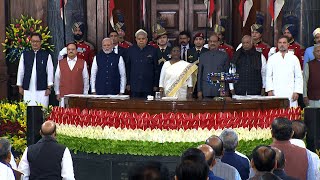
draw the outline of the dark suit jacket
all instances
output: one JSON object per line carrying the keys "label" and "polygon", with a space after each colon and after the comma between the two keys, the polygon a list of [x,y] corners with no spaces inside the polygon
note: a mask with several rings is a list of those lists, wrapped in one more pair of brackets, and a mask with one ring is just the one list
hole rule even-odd
{"label": "dark suit jacket", "polygon": [[[187,50],[187,62],[192,63],[198,60],[197,57],[197,52],[195,47],[192,48]],[[208,49],[203,47],[200,52],[200,54],[202,54],[210,50]]]}
{"label": "dark suit jacket", "polygon": [[151,92],[153,91],[153,87],[157,87],[159,83],[159,69],[157,57],[156,53],[156,49],[153,47],[148,45],[142,49],[141,49],[135,44],[129,48],[128,49],[127,54],[127,58],[126,67],[128,74],[127,84],[131,86],[131,91],[134,92]]}
{"label": "dark suit jacket", "polygon": [[219,85],[212,85],[207,82],[207,80],[208,74],[212,72],[216,73],[223,72],[227,72],[227,69],[228,55],[224,52],[217,50],[211,50],[209,51],[204,53],[200,55],[200,60],[198,68],[198,81],[197,88],[198,92],[202,91],[204,97],[209,97],[213,96],[215,97],[220,96],[220,92],[218,91],[219,87]]}

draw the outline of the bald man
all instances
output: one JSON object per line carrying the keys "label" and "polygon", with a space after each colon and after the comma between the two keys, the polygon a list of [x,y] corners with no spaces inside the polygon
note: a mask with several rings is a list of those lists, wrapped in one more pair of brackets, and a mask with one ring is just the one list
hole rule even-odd
{"label": "bald man", "polygon": [[231,83],[229,84],[231,93],[233,95],[265,95],[266,66],[266,60],[262,53],[258,52],[253,45],[252,37],[246,34],[242,39],[242,47],[235,52],[233,58],[231,62],[234,66],[237,72],[241,78],[239,80],[236,84]]}
{"label": "bald man", "polygon": [[213,170],[213,168],[216,163],[215,156],[215,152],[209,145],[203,144],[199,146],[198,145],[198,149],[202,151],[205,156],[205,159],[209,167],[209,175],[208,173],[209,180],[223,180],[223,179],[219,177],[214,175]]}
{"label": "bald man", "polygon": [[123,94],[125,90],[126,82],[126,72],[125,63],[123,57],[113,51],[114,46],[112,38],[106,38],[102,40],[102,50],[94,58],[91,71],[91,89],[93,94],[102,95],[112,95]]}
{"label": "bald man", "polygon": [[241,180],[241,177],[237,169],[235,168],[234,167],[222,162],[221,159],[223,155],[224,152],[223,147],[223,143],[221,139],[217,136],[213,135],[206,140],[206,145],[209,145],[215,152],[215,159],[216,163],[212,171],[217,176],[222,178],[226,180]]}
{"label": "bald man", "polygon": [[69,149],[66,147],[57,143],[56,138],[56,124],[52,121],[47,121],[42,124],[41,128],[40,133],[42,137],[37,143],[30,146],[25,149],[17,170],[24,174],[23,175],[24,179],[32,179],[39,178],[37,179],[55,180],[59,179],[70,180],[75,180],[74,175],[72,158]]}

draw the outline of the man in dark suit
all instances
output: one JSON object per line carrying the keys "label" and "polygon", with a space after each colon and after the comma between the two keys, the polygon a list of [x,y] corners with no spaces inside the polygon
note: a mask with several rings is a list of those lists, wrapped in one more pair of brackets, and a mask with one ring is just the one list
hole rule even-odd
{"label": "man in dark suit", "polygon": [[210,51],[203,53],[200,57],[199,62],[197,87],[198,93],[198,98],[201,99],[204,97],[206,98],[210,98],[220,96],[219,87],[220,89],[219,85],[210,85],[207,81],[207,77],[209,73],[213,72],[215,73],[226,72],[227,69],[228,55],[224,52],[218,50],[218,47],[220,43],[217,34],[213,33],[210,37],[208,43]]}
{"label": "man in dark suit", "polygon": [[153,95],[156,90],[159,83],[159,69],[157,57],[155,48],[147,44],[147,32],[141,29],[140,29],[135,33],[136,41],[137,43],[128,49],[127,56],[126,68],[128,73],[127,80],[127,90],[130,91],[131,89],[131,97],[140,98],[145,98],[149,95]]}
{"label": "man in dark suit", "polygon": [[204,38],[204,34],[199,32],[200,33],[195,34],[194,39],[194,47],[191,48],[187,50],[187,61],[190,63],[194,63],[195,61],[197,65],[199,62],[200,54],[204,53],[205,52],[209,51],[208,49],[203,47],[205,42]]}
{"label": "man in dark suit", "polygon": [[179,43],[181,50],[181,55],[180,59],[186,61],[187,59],[187,50],[193,47],[192,46],[190,43],[191,41],[191,36],[189,32],[187,31],[182,31],[179,33],[178,42]]}
{"label": "man in dark suit", "polygon": [[118,54],[124,58],[125,61],[126,53],[126,48],[124,48],[118,45],[119,43],[119,36],[117,31],[113,30],[109,32],[108,36],[113,42],[113,47],[114,45],[113,49],[114,53]]}

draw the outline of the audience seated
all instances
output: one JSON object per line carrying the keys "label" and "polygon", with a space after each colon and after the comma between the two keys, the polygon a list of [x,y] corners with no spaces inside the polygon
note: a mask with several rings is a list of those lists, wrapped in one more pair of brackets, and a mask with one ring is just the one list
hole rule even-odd
{"label": "audience seated", "polygon": [[249,171],[250,167],[248,159],[245,158],[237,154],[235,150],[238,145],[238,136],[236,132],[232,129],[226,129],[221,133],[220,137],[223,143],[224,151],[223,158],[222,156],[221,161],[230,165],[236,168],[240,174],[241,178],[241,179],[245,180],[249,178]]}
{"label": "audience seated", "polygon": [[294,145],[289,141],[293,134],[292,126],[292,122],[286,118],[279,117],[273,121],[271,126],[272,130],[271,131],[273,139],[271,146],[275,147],[279,149],[283,152],[286,159],[284,170],[288,175],[299,179],[304,180],[309,179],[307,180],[315,179],[316,175],[315,172],[315,168],[312,161],[311,156],[305,149]]}
{"label": "audience seated", "polygon": [[285,164],[285,157],[283,153],[278,148],[274,147],[271,148],[276,152],[276,164],[277,164],[275,169],[273,170],[273,174],[277,175],[279,177],[284,180],[297,180],[297,179],[287,175],[284,170]]}
{"label": "audience seated", "polygon": [[0,179],[3,180],[15,180],[14,172],[13,171],[9,162],[10,162],[11,158],[11,154],[10,150],[11,148],[10,143],[7,139],[3,138],[0,138]]}
{"label": "audience seated", "polygon": [[169,172],[166,166],[165,166],[159,162],[155,162],[151,161],[149,162],[147,162],[139,164],[136,166],[135,166],[129,170],[129,180],[169,180]]}
{"label": "audience seated", "polygon": [[175,180],[206,180],[208,179],[209,167],[206,162],[205,160],[205,156],[202,152],[202,151],[196,148],[190,148],[183,152],[183,153],[181,157],[181,161],[177,166],[175,171],[176,175],[175,176]]}
{"label": "audience seated", "polygon": [[209,175],[209,180],[223,180],[222,178],[215,176],[213,172],[212,171],[213,168],[216,163],[215,158],[215,153],[213,149],[208,145],[204,144],[203,144],[199,146],[198,145],[198,149],[200,149],[203,153],[205,156],[206,163],[208,164],[209,168],[209,172],[208,177]]}
{"label": "audience seated", "polygon": [[217,136],[213,135],[206,140],[206,144],[212,147],[216,154],[216,163],[212,171],[217,176],[222,178],[226,180],[241,180],[240,174],[239,173],[236,168],[235,168],[232,166],[221,161],[221,159],[223,156],[224,151],[223,150],[223,143],[221,139]]}
{"label": "audience seated", "polygon": [[304,141],[305,136],[306,138],[307,128],[304,122],[300,120],[296,120],[292,121],[292,126],[294,134],[290,140],[290,143],[300,147],[306,149],[306,150],[310,156],[311,160],[312,158],[313,165],[316,171],[316,179],[320,179],[320,173],[319,171],[320,167],[320,163],[319,156],[315,153],[307,149]]}
{"label": "audience seated", "polygon": [[248,179],[250,180],[257,180],[261,178],[261,176],[267,172],[272,172],[272,171],[276,166],[276,152],[269,146],[264,146],[260,145],[262,146],[257,146],[252,152],[252,156],[251,165],[255,172],[255,175],[252,177]]}

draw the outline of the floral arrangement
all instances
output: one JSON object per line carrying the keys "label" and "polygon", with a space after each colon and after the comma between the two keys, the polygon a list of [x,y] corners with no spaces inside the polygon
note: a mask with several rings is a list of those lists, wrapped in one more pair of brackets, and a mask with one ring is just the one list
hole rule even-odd
{"label": "floral arrangement", "polygon": [[22,102],[18,102],[12,103],[2,101],[1,103],[0,101],[0,137],[5,137],[9,139],[14,150],[21,153],[25,150],[27,142],[26,141],[26,104]]}
{"label": "floral arrangement", "polygon": [[179,156],[185,149],[203,144],[206,139],[212,135],[219,135],[224,128],[232,128],[238,133],[240,142],[237,150],[247,155],[249,155],[254,147],[260,144],[271,144],[270,124],[275,117],[286,117],[290,119],[300,119],[301,108],[277,109],[262,111],[231,112],[189,114],[183,113],[163,113],[151,115],[147,113],[114,112],[99,110],[82,110],[75,108],[66,108],[54,107],[48,119],[57,122],[57,127],[58,141],[76,152],[78,151],[90,153],[105,154],[103,153],[118,154],[125,154],[155,156],[155,155],[166,156]]}
{"label": "floral arrangement", "polygon": [[[27,114],[26,116],[27,105],[23,102],[14,102],[10,103],[7,101],[0,101],[0,137],[5,137],[10,140],[13,150],[19,154],[21,153],[22,154],[26,147],[27,143],[26,137],[27,125]],[[52,105],[47,108],[43,107],[44,119],[46,119],[50,114],[52,109]]]}
{"label": "floral arrangement", "polygon": [[16,19],[7,27],[6,28],[6,37],[4,43],[2,43],[4,50],[3,52],[6,53],[6,57],[9,62],[13,62],[17,60],[21,55],[24,51],[29,50],[31,49],[31,45],[30,40],[31,39],[30,35],[35,32],[41,34],[42,38],[42,49],[44,50],[53,51],[54,47],[54,45],[50,44],[49,41],[52,37],[49,30],[48,31],[48,27],[44,27],[41,25],[42,21],[43,20],[36,20],[32,17],[25,16],[21,15],[21,19]]}

